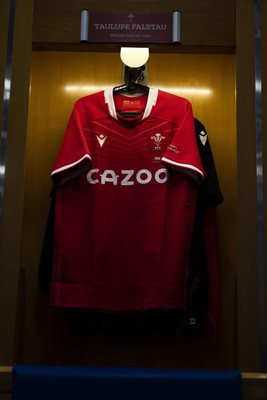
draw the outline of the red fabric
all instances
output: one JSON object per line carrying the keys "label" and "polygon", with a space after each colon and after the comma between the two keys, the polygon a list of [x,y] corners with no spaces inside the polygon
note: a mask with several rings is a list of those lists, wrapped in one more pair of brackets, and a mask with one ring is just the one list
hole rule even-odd
{"label": "red fabric", "polygon": [[194,123],[190,104],[187,100],[160,91],[149,114],[144,119],[142,115],[127,120],[120,116],[115,117],[110,114],[110,104],[105,103],[103,91],[80,99],[74,107],[61,149],[52,170],[52,177],[58,184],[56,198],[54,258],[51,292],[51,302],[54,306],[88,308],[101,310],[122,311],[156,309],[170,309],[185,310],[190,247],[198,188],[197,182],[203,179],[204,173],[196,142]]}

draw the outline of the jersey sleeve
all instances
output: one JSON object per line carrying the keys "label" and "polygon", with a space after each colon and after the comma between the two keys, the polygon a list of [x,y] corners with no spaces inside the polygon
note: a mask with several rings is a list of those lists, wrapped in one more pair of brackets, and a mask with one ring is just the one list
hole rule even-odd
{"label": "jersey sleeve", "polygon": [[51,176],[53,180],[56,184],[61,184],[74,177],[88,170],[91,164],[91,157],[84,135],[82,127],[77,103],[76,103],[71,114],[62,144],[57,157],[52,167]]}
{"label": "jersey sleeve", "polygon": [[188,174],[199,184],[204,180],[205,174],[196,141],[194,122],[191,103],[187,100],[181,120],[177,127],[175,134],[171,142],[167,148],[162,158],[162,162],[173,168],[180,170],[185,173]]}
{"label": "jersey sleeve", "polygon": [[210,143],[207,132],[204,125],[196,118],[194,118],[197,143],[202,162],[203,167],[205,171],[206,178],[201,191],[201,200],[205,206],[210,207],[217,206],[223,202],[223,196],[221,191],[218,177]]}

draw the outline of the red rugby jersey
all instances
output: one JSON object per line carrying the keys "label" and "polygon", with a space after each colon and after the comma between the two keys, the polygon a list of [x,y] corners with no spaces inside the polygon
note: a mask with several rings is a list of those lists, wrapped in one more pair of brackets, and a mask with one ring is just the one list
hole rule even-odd
{"label": "red rugby jersey", "polygon": [[[205,176],[197,146],[191,105],[186,99],[152,88],[148,94],[135,97],[117,94],[113,97],[112,88],[82,98],[76,102],[66,131],[63,143],[53,167],[51,175],[56,184],[55,233],[53,268],[51,291],[51,303],[56,306],[118,311],[161,309],[171,309],[184,310],[186,306],[186,292],[189,263],[189,256],[198,186]],[[117,110],[127,108],[143,110],[137,117],[125,118]]]}

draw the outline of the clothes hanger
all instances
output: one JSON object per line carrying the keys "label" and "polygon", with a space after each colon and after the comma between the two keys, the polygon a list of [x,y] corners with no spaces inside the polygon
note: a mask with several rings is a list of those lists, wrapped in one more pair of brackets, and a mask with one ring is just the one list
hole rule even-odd
{"label": "clothes hanger", "polygon": [[[148,94],[150,88],[144,84],[138,83],[144,81],[145,77],[144,73],[146,66],[144,65],[140,67],[136,68],[130,67],[125,64],[124,71],[124,79],[125,83],[119,86],[113,87],[113,93],[114,95],[122,93],[126,93],[129,95],[133,95],[137,93],[143,93]],[[117,113],[125,118],[134,118],[140,115],[142,111],[138,112],[134,111],[125,111],[119,110]]]}
{"label": "clothes hanger", "polygon": [[135,82],[130,82],[132,83],[129,83],[114,87],[113,90],[113,94],[126,93],[132,94],[137,92],[148,93],[149,91],[149,87]]}
{"label": "clothes hanger", "polygon": [[132,94],[135,93],[140,92],[148,94],[149,90],[149,86],[140,83],[138,83],[143,81],[144,79],[144,75],[145,65],[135,68],[125,65],[124,70],[124,79],[125,83],[121,85],[113,87],[113,94],[126,93]]}

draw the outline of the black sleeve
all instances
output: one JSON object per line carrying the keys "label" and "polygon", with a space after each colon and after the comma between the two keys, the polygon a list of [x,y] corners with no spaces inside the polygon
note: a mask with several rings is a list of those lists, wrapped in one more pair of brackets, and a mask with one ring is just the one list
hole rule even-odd
{"label": "black sleeve", "polygon": [[223,196],[221,192],[217,174],[212,152],[210,144],[206,130],[204,126],[198,119],[194,118],[197,143],[203,166],[204,170],[206,174],[206,179],[200,190],[200,201],[203,201],[203,205],[208,207],[217,206],[223,202]]}

